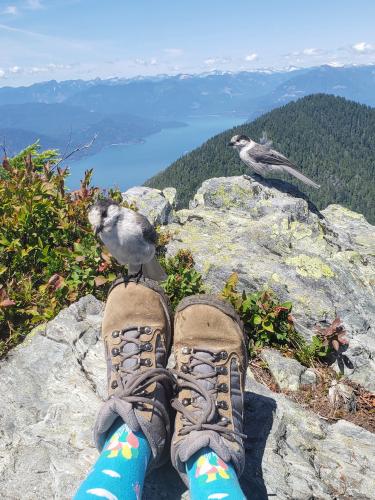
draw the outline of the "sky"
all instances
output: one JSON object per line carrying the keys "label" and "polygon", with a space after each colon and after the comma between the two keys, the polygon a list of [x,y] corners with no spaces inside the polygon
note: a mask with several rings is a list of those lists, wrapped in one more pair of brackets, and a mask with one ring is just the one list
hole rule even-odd
{"label": "sky", "polygon": [[217,70],[232,71],[263,69],[283,69],[291,66],[306,67],[321,65],[375,64],[375,0],[269,0],[265,2],[246,0],[82,0],[0,0],[0,86],[19,86],[47,80],[88,79],[164,74],[199,73]]}

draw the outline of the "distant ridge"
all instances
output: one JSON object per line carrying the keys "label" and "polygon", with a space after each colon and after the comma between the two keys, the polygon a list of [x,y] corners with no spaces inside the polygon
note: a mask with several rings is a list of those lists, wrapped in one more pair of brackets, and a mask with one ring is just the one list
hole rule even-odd
{"label": "distant ridge", "polygon": [[203,180],[214,177],[237,175],[245,172],[246,168],[240,161],[237,154],[226,145],[233,134],[244,133],[257,140],[265,130],[273,143],[274,147],[294,161],[303,172],[322,186],[320,190],[315,191],[289,178],[288,181],[299,186],[320,209],[332,203],[338,203],[364,214],[370,223],[375,224],[375,109],[342,98],[324,94],[317,94],[308,96],[267,113],[254,121],[231,129],[214,137],[198,148],[175,162],[165,170],[147,181],[146,185],[157,188],[163,188],[170,186],[177,188],[180,207],[185,207]]}

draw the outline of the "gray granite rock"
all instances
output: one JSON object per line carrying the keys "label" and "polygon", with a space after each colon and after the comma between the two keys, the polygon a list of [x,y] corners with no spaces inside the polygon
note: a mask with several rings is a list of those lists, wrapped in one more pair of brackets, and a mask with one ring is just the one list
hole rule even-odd
{"label": "gray granite rock", "polygon": [[[102,304],[90,295],[63,311],[46,326],[35,329],[21,345],[15,349],[0,364],[0,498],[6,500],[33,500],[70,499],[98,456],[92,442],[91,432],[96,413],[105,394],[105,367],[103,347],[99,338],[102,313]],[[375,435],[345,421],[330,425],[286,398],[281,394],[276,394],[254,380],[250,371],[246,383],[245,411],[246,453],[246,467],[241,483],[247,497],[256,500],[265,500],[267,495],[281,500],[340,499],[375,499],[373,480],[375,469]],[[184,486],[169,463],[147,477],[143,499],[149,500],[159,498],[169,500],[188,499]]]}
{"label": "gray granite rock", "polygon": [[317,384],[318,378],[314,370],[312,369],[306,369],[301,375],[300,380],[300,384],[305,386],[312,385],[312,386]]}
{"label": "gray granite rock", "polygon": [[305,410],[282,394],[276,394],[257,382],[250,373],[246,382],[246,411],[245,415],[247,439],[246,467],[243,479],[243,483],[250,499],[261,500],[274,497],[281,500],[340,499],[374,499],[373,477],[375,466],[374,434],[346,421],[341,420],[334,424],[328,424],[313,413]]}
{"label": "gray granite rock", "polygon": [[191,203],[190,208],[176,212],[176,222],[168,226],[174,236],[168,246],[168,254],[173,255],[179,248],[189,248],[192,252],[198,269],[202,274],[209,291],[216,292],[220,290],[232,272],[237,272],[240,280],[239,290],[255,291],[265,287],[273,288],[281,300],[290,300],[293,304],[293,312],[298,330],[309,340],[314,334],[316,325],[325,326],[339,316],[347,330],[350,343],[346,354],[353,364],[353,369],[340,365],[346,375],[375,393],[375,243],[375,227],[370,225],[363,216],[337,205],[331,205],[320,213],[303,195],[282,181],[257,181],[240,177],[213,178],[204,182]]}
{"label": "gray granite rock", "polygon": [[173,209],[176,207],[177,201],[177,190],[174,188],[172,187],[168,187],[164,189],[163,188],[162,192],[164,196],[168,201]]}
{"label": "gray granite rock", "polygon": [[176,192],[175,188],[168,188],[163,191],[143,186],[137,186],[131,188],[122,194],[123,200],[129,203],[135,203],[136,206],[139,212],[147,217],[152,224],[159,225],[165,225],[173,220],[173,206],[175,202]]}
{"label": "gray granite rock", "polygon": [[280,352],[274,349],[263,349],[260,354],[261,359],[266,362],[269,369],[280,389],[285,390],[296,391],[300,389],[301,385],[311,385],[316,384],[316,376],[312,369],[307,369],[295,359],[283,356]]}

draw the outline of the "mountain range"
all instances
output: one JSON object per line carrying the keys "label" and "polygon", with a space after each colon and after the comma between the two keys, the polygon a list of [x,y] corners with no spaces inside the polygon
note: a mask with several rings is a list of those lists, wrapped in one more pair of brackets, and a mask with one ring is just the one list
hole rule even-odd
{"label": "mountain range", "polygon": [[95,146],[86,152],[92,154],[104,147],[116,143],[137,142],[166,127],[181,125],[190,118],[213,115],[230,116],[251,120],[270,110],[313,93],[329,93],[375,107],[375,65],[339,67],[325,66],[301,69],[291,68],[282,71],[216,72],[195,75],[183,74],[174,76],[142,77],[130,79],[113,78],[104,80],[98,79],[88,81],[76,80],[59,82],[53,81],[39,83],[26,87],[0,87],[0,143],[5,142],[10,153],[14,153],[39,137],[43,148],[66,148],[68,144],[77,145],[98,135]]}
{"label": "mountain range", "polygon": [[273,147],[288,157],[309,177],[321,185],[319,191],[304,185],[293,178],[285,176],[285,180],[301,189],[319,209],[323,208],[332,203],[339,203],[365,215],[371,223],[375,223],[375,109],[342,98],[324,94],[315,94],[290,103],[265,114],[254,121],[228,130],[210,139],[200,147],[179,159],[169,167],[146,182],[148,186],[160,189],[171,186],[177,188],[179,207],[187,207],[190,199],[204,180],[213,177],[237,175],[245,173],[253,175],[240,160],[236,151],[228,147],[229,139],[236,134],[246,134],[257,141],[264,131],[273,143]]}

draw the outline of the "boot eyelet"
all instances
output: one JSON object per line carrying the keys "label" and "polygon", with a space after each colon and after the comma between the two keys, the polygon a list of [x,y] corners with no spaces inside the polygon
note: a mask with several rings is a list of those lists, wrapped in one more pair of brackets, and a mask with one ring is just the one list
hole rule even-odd
{"label": "boot eyelet", "polygon": [[153,347],[151,343],[147,342],[147,343],[141,345],[141,349],[142,351],[146,351],[151,352],[153,349]]}
{"label": "boot eyelet", "polygon": [[228,357],[228,353],[225,351],[221,351],[220,353],[220,357],[222,360],[226,360]]}
{"label": "boot eyelet", "polygon": [[185,406],[187,406],[191,404],[191,399],[189,398],[185,398],[182,400],[182,404]]}
{"label": "boot eyelet", "polygon": [[113,356],[118,356],[120,354],[120,350],[117,348],[113,348],[111,352]]}
{"label": "boot eyelet", "polygon": [[112,337],[114,338],[118,338],[120,335],[120,331],[116,330],[112,332]]}
{"label": "boot eyelet", "polygon": [[183,347],[181,352],[186,355],[187,354],[191,354],[192,350],[191,348],[187,347]]}
{"label": "boot eyelet", "polygon": [[116,380],[114,380],[113,382],[112,380],[111,387],[112,389],[116,389],[118,386],[118,384]]}
{"label": "boot eyelet", "polygon": [[182,364],[181,367],[181,371],[184,373],[189,373],[190,371],[189,366],[186,364]]}
{"label": "boot eyelet", "polygon": [[227,393],[228,391],[228,385],[224,383],[222,383],[218,385],[218,390],[221,392]]}
{"label": "boot eyelet", "polygon": [[224,366],[219,366],[217,367],[216,368],[216,373],[224,375],[227,375],[228,373],[228,371],[226,367]]}
{"label": "boot eyelet", "polygon": [[229,420],[225,417],[224,416],[220,418],[220,422],[221,422],[225,425],[227,425],[229,422]]}
{"label": "boot eyelet", "polygon": [[113,368],[117,371],[119,371],[120,365],[119,364],[115,364],[114,366],[113,364]]}
{"label": "boot eyelet", "polygon": [[141,333],[150,334],[152,333],[152,328],[148,326],[141,328]]}
{"label": "boot eyelet", "polygon": [[228,410],[228,405],[226,401],[218,401],[217,403],[217,407],[224,410]]}
{"label": "boot eyelet", "polygon": [[146,359],[141,359],[140,361],[140,365],[142,365],[148,367],[152,366],[152,362],[150,358],[144,358]]}

